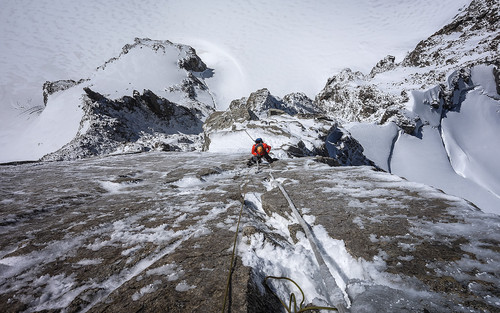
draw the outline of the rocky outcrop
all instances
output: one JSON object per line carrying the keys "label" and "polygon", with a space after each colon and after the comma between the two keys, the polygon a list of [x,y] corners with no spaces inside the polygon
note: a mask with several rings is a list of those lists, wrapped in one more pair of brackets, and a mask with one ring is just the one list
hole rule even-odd
{"label": "rocky outcrop", "polygon": [[497,65],[493,70],[494,77],[495,79],[497,94],[499,94],[500,95],[500,61],[497,64]]}
{"label": "rocky outcrop", "polygon": [[320,155],[316,160],[320,162],[325,163],[331,166],[358,166],[365,165],[374,166],[376,165],[363,154],[364,149],[358,141],[351,136],[349,132],[338,126],[331,129],[326,139],[325,148],[328,152],[326,157]]}
{"label": "rocky outcrop", "polygon": [[[203,147],[205,151],[215,150],[213,146],[223,145],[224,139],[239,133],[246,139],[251,131],[259,137],[263,137],[272,142],[273,153],[288,157],[323,156],[331,159],[329,164],[337,166],[344,165],[366,165],[373,164],[363,154],[363,148],[346,130],[341,127],[337,120],[329,118],[314,107],[314,102],[303,94],[299,93],[287,95],[281,100],[275,97],[266,88],[252,93],[249,97],[233,101],[227,111],[213,113],[203,125],[205,142]],[[224,151],[231,151],[231,147],[227,147]],[[253,140],[247,143],[250,148]]]}
{"label": "rocky outcrop", "polygon": [[204,127],[206,131],[223,129],[231,127],[236,122],[240,123],[242,122],[263,119],[272,114],[274,115],[284,113],[292,116],[299,114],[316,114],[320,112],[314,104],[312,100],[302,93],[294,93],[287,95],[282,99],[274,96],[266,88],[251,93],[249,97],[245,97],[237,100],[233,100],[227,110],[223,112],[217,112],[211,115],[207,120]]}
{"label": "rocky outcrop", "polygon": [[500,43],[500,36],[498,32],[500,28],[500,5],[498,1],[492,0],[475,0],[470,3],[469,7],[460,14],[449,24],[445,26],[430,37],[418,43],[415,49],[408,54],[402,62],[403,66],[423,67],[432,66],[455,65],[462,66],[493,62],[498,59],[498,46]]}
{"label": "rocky outcrop", "polygon": [[80,79],[79,81],[69,80],[61,80],[52,82],[48,81],[45,82],[43,86],[43,94],[44,104],[47,105],[47,103],[49,96],[57,92],[59,92],[73,87],[82,83],[86,81],[86,79]]}
{"label": "rocky outcrop", "polygon": [[[392,121],[408,130],[414,129],[416,122],[407,111],[402,109],[404,103],[408,101],[409,99],[406,91],[402,91],[399,95],[382,91],[378,87],[375,83],[370,82],[370,78],[359,72],[354,72],[349,69],[344,70],[330,78],[324,88],[316,97],[315,102],[317,106],[331,115],[339,118],[347,122],[373,122],[381,124]],[[375,69],[371,72],[377,72]]]}
{"label": "rocky outcrop", "polygon": [[197,149],[201,146],[200,134],[202,130],[202,123],[200,110],[191,109],[178,105],[158,96],[151,91],[145,90],[142,95],[138,91],[134,91],[132,98],[127,96],[117,100],[112,100],[88,88],[84,88],[86,96],[82,102],[84,113],[77,136],[69,143],[56,152],[46,155],[41,159],[46,161],[63,160],[82,158],[113,153],[128,152],[138,152],[154,150],[171,151],[189,151]]}
{"label": "rocky outcrop", "polygon": [[99,70],[104,70],[108,64],[112,63],[119,59],[124,55],[128,54],[131,50],[136,49],[148,48],[158,52],[166,52],[168,46],[176,47],[180,51],[180,56],[177,62],[178,67],[188,71],[201,72],[207,70],[207,66],[196,53],[195,49],[189,46],[180,44],[175,44],[168,40],[154,40],[147,38],[135,38],[133,44],[127,44],[122,48],[122,52],[116,57],[111,58],[102,65],[97,68]]}
{"label": "rocky outcrop", "polygon": [[377,63],[372,69],[369,75],[372,79],[375,75],[392,70],[396,67],[395,58],[394,56],[388,55],[382,60]]}

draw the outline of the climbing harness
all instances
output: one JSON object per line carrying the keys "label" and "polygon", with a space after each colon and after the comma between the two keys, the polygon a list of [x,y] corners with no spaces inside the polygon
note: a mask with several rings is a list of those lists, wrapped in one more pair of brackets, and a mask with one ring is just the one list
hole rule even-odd
{"label": "climbing harness", "polygon": [[[279,299],[279,300],[288,313],[296,313],[305,312],[309,310],[323,310],[338,311],[338,309],[329,307],[321,307],[317,306],[303,307],[305,299],[304,292],[297,283],[293,280],[287,277],[265,276],[264,282],[274,296]],[[274,293],[267,283],[268,279],[281,280],[287,280],[293,283],[299,290],[302,296],[302,300],[298,306],[297,303],[297,299],[294,293],[291,293],[289,299],[289,304],[288,306],[279,298],[277,294]],[[293,304],[293,310],[291,309]]]}

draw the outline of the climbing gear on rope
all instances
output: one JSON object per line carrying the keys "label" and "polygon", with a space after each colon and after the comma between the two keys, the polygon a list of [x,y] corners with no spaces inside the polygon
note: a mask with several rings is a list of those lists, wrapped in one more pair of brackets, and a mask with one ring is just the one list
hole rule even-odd
{"label": "climbing gear on rope", "polygon": [[235,263],[234,261],[235,257],[235,253],[238,235],[239,233],[239,227],[243,210],[244,206],[244,201],[242,201],[241,208],[239,214],[236,231],[235,234],[233,247],[230,266],[227,281],[224,299],[224,302],[223,307],[221,312],[224,313],[225,311],[228,296],[229,290],[230,282],[234,268]]}
{"label": "climbing gear on rope", "polygon": [[[303,307],[305,299],[304,292],[297,283],[293,280],[287,277],[266,276],[264,280],[265,285],[268,287],[272,294],[278,298],[282,305],[288,313],[298,313],[305,312],[311,310],[323,310],[338,311],[338,309],[330,307],[321,307],[317,306],[309,307]],[[290,294],[289,302],[288,306],[273,292],[267,283],[267,279],[283,280],[287,280],[293,283],[299,290],[302,296],[302,300],[298,306],[297,301],[295,294],[293,293]],[[293,305],[293,312],[292,309],[292,303]]]}
{"label": "climbing gear on rope", "polygon": [[[339,312],[343,313],[347,311],[346,308],[347,306],[342,292],[338,286],[335,280],[327,266],[318,248],[308,224],[305,221],[300,214],[286,191],[282,185],[277,181],[273,177],[272,173],[269,173],[271,180],[275,182],[285,198],[288,202],[291,209],[299,223],[303,229],[310,244],[316,259],[319,265],[323,284],[323,290],[329,299],[331,303],[335,304]],[[339,301],[333,301],[330,296],[331,293],[335,293],[336,299],[342,299],[340,303],[333,303]]]}

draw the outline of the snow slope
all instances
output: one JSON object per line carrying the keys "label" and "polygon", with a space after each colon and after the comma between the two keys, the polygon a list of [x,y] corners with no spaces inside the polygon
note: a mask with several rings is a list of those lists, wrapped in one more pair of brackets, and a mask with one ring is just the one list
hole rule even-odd
{"label": "snow slope", "polygon": [[363,145],[365,155],[385,170],[413,181],[424,183],[443,190],[447,193],[468,199],[486,212],[500,214],[500,167],[497,162],[500,151],[497,135],[500,131],[500,122],[499,97],[494,86],[493,67],[481,65],[471,68],[471,84],[473,89],[466,92],[465,97],[459,108],[449,111],[442,117],[442,108],[432,109],[429,103],[436,99],[440,89],[435,87],[424,92],[414,91],[411,99],[412,111],[418,114],[423,124],[419,137],[401,133],[394,124],[379,125],[363,123],[350,123],[347,128],[356,139]]}

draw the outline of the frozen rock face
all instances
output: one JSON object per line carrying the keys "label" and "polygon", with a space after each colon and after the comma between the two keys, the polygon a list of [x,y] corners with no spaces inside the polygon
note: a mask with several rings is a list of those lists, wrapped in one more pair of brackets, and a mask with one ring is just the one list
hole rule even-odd
{"label": "frozen rock face", "polygon": [[[51,162],[0,167],[0,194],[2,201],[0,217],[0,306],[5,313],[24,312],[217,312],[222,309],[239,211],[243,208],[235,262],[227,303],[230,311],[264,313],[283,311],[279,302],[264,285],[265,276],[286,276],[297,281],[305,292],[305,305],[328,305],[328,292],[321,287],[321,276],[314,254],[288,204],[275,183],[280,182],[309,226],[323,258],[353,313],[367,312],[497,312],[500,274],[500,217],[479,211],[465,200],[444,194],[436,189],[366,167],[330,167],[311,158],[281,160],[259,174],[245,166],[245,155],[207,153],[167,153],[152,152],[94,158],[69,162]],[[296,290],[286,283],[271,280],[268,285],[284,302]]]}
{"label": "frozen rock face", "polygon": [[273,152],[278,158],[287,157],[321,156],[325,157],[324,161],[332,165],[364,165],[373,164],[363,154],[363,147],[335,120],[328,118],[313,107],[313,102],[303,94],[289,94],[282,101],[271,95],[268,90],[264,89],[252,93],[249,97],[233,101],[227,111],[213,113],[203,126],[205,143],[203,149],[207,151],[218,152],[245,152],[249,153],[254,139],[259,137],[272,146]]}
{"label": "frozen rock face", "polygon": [[47,103],[49,96],[57,92],[63,91],[65,90],[73,87],[84,82],[85,80],[86,79],[82,79],[78,81],[70,80],[61,80],[53,82],[48,81],[44,83],[43,88],[43,94],[44,104],[47,105]]}
{"label": "frozen rock face", "polygon": [[[189,151],[201,148],[201,124],[216,108],[204,79],[211,77],[211,72],[191,47],[164,41],[136,38],[134,43],[125,45],[120,54],[99,67],[91,78],[78,81],[68,80],[48,82],[44,85],[44,94],[48,106],[62,105],[74,107],[74,112],[82,112],[74,120],[80,119],[78,130],[73,139],[57,151],[43,157],[42,160],[65,160],[114,153],[147,151],[152,150]],[[63,98],[65,103],[59,103]]]}
{"label": "frozen rock face", "polygon": [[321,109],[342,120],[348,122],[372,122],[384,124],[394,116],[398,116],[396,120],[401,127],[408,130],[410,133],[414,130],[415,120],[410,113],[402,109],[402,103],[409,100],[408,96],[406,92],[402,92],[398,95],[383,91],[378,88],[376,84],[370,82],[370,78],[359,72],[353,72],[349,69],[345,69],[338,74],[330,78],[325,87],[316,97],[315,102]]}
{"label": "frozen rock face", "polygon": [[[234,184],[233,167],[244,163],[240,156],[223,158],[198,154],[174,153],[145,153],[63,162],[43,162],[37,175],[35,167],[9,168],[20,175],[15,179],[20,185],[11,185],[12,190],[31,190],[30,199],[34,201],[21,207],[2,205],[0,216],[0,231],[2,238],[0,245],[0,306],[4,312],[38,311],[105,312],[216,312],[222,309],[234,235],[234,228],[243,199],[239,184]],[[255,271],[238,260],[232,275],[232,288],[228,300],[233,312],[280,312],[279,302],[263,288],[261,278],[255,276]],[[0,171],[3,200],[6,172],[4,166]]]}
{"label": "frozen rock face", "polygon": [[[493,260],[486,261],[491,254],[500,257],[497,247],[499,236],[492,233],[490,218],[498,220],[498,216],[484,214],[462,199],[450,197],[437,190],[421,184],[412,183],[395,176],[362,167],[333,168],[305,173],[307,161],[297,159],[273,165],[273,175],[284,181],[283,185],[296,207],[303,208],[302,213],[311,223],[316,236],[321,237],[320,232],[340,241],[322,242],[329,265],[337,270],[336,283],[345,286],[345,292],[352,305],[350,312],[459,312],[465,309],[471,312],[494,312],[498,310],[498,302],[488,295],[496,292],[499,285],[488,281],[498,282],[500,273],[498,268],[494,269]],[[278,188],[274,188],[261,195],[262,208],[266,213],[262,221],[254,220],[258,233],[250,237],[249,247],[268,249],[273,245],[277,255],[288,249],[300,254],[298,245],[305,240],[303,232],[292,215],[289,205]],[[283,237],[273,237],[266,234],[269,229],[284,229],[280,218],[288,221],[288,232],[282,231]],[[361,278],[372,265],[385,273],[381,275],[370,272],[375,284],[368,285],[366,278]],[[255,264],[266,264],[265,260],[273,260],[274,254],[247,256]],[[480,276],[474,268],[484,270],[485,279],[475,280]],[[340,256],[348,253],[353,259],[345,260]],[[286,254],[285,258],[295,258],[294,253]],[[407,287],[400,290],[396,285]],[[258,241],[264,236],[264,243]],[[490,242],[483,246],[482,242]],[[384,264],[376,263],[382,260]]]}
{"label": "frozen rock face", "polygon": [[268,89],[264,88],[251,93],[249,97],[231,101],[229,109],[225,114],[227,117],[226,119],[238,121],[256,120],[267,117],[270,114],[280,114],[280,111],[289,115],[306,114],[315,114],[320,112],[310,99],[304,93],[293,93],[285,96],[283,99],[273,96]]}
{"label": "frozen rock face", "polygon": [[426,67],[431,65],[439,67],[456,64],[460,65],[486,63],[498,61],[500,38],[497,33],[500,28],[500,5],[498,1],[492,0],[475,0],[470,3],[469,7],[456,17],[453,22],[447,25],[427,39],[420,42],[416,47],[402,62],[403,66]]}
{"label": "frozen rock face", "polygon": [[379,61],[376,65],[371,71],[369,75],[372,79],[377,74],[389,71],[395,68],[396,67],[395,58],[394,56],[388,55],[383,60]]}

